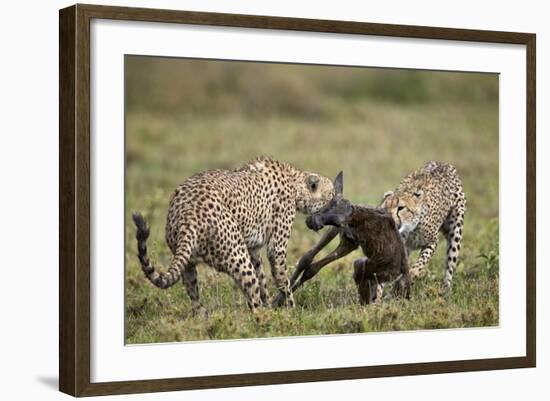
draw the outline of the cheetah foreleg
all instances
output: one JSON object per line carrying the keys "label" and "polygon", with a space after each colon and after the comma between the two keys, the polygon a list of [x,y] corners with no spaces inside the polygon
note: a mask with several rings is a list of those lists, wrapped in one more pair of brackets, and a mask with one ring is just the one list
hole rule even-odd
{"label": "cheetah foreleg", "polygon": [[270,265],[273,278],[280,295],[275,298],[273,302],[273,306],[277,306],[277,299],[281,297],[287,307],[294,307],[294,301],[290,285],[290,281],[287,272],[287,265],[286,267],[288,242],[290,235],[290,225],[286,230],[284,225],[280,225],[278,229],[274,231],[268,243],[267,250],[267,254]]}
{"label": "cheetah foreleg", "polygon": [[411,268],[410,271],[411,281],[422,275],[423,271],[430,261],[436,249],[438,244],[438,240],[435,241],[426,246],[424,246],[421,250],[417,260]]}
{"label": "cheetah foreleg", "polygon": [[253,249],[255,250],[249,250],[251,261],[254,267],[260,288],[260,298],[263,305],[268,306],[269,294],[267,287],[267,282],[264,271],[263,272],[262,259],[259,250]]}
{"label": "cheetah foreleg", "polygon": [[445,268],[445,274],[442,285],[442,294],[446,293],[450,290],[454,273],[456,268],[458,258],[461,246],[462,232],[464,217],[464,206],[461,205],[453,210],[450,216],[450,226],[446,236],[447,238],[447,258]]}

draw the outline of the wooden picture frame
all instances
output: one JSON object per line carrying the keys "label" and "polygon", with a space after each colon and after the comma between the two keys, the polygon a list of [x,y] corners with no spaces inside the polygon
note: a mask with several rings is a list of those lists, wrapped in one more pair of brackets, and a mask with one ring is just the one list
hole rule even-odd
{"label": "wooden picture frame", "polygon": [[[352,22],[258,16],[86,5],[77,5],[60,10],[59,16],[60,38],[60,110],[60,164],[59,221],[60,225],[59,356],[59,387],[62,392],[75,396],[83,396],[244,386],[412,375],[534,367],[536,363],[536,274],[535,269],[536,233],[535,98],[535,57],[536,39],[535,34]],[[90,209],[90,21],[96,18],[101,19],[215,26],[349,34],[514,44],[526,46],[527,93],[526,144],[527,175],[526,256],[525,264],[526,286],[526,356],[513,357],[389,365],[255,373],[226,375],[92,383],[90,379],[91,345],[90,322]]]}

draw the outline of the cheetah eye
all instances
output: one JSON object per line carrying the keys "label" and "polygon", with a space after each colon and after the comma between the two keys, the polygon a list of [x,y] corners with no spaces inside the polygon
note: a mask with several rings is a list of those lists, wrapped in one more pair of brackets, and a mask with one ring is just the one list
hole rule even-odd
{"label": "cheetah eye", "polygon": [[403,206],[398,206],[397,211],[399,212],[405,209],[405,207]]}
{"label": "cheetah eye", "polygon": [[421,193],[419,192],[414,192],[413,196],[414,195],[416,197],[420,197],[421,195]]}

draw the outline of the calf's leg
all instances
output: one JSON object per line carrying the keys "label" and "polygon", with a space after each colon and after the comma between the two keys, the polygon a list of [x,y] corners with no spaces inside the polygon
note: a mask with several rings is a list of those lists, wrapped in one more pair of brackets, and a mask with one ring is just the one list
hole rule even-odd
{"label": "calf's leg", "polygon": [[303,272],[299,279],[292,287],[293,292],[307,281],[314,277],[324,266],[332,262],[345,256],[357,248],[358,244],[352,241],[344,236],[341,236],[341,240],[339,244],[336,249],[324,258],[314,263],[309,265]]}

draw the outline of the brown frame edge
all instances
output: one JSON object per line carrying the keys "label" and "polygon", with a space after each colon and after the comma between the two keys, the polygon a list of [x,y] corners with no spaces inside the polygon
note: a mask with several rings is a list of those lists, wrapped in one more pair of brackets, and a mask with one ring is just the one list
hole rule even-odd
{"label": "brown frame edge", "polygon": [[[59,12],[59,56],[60,60],[59,83],[60,164],[59,169],[59,251],[60,257],[59,278],[59,391],[75,396],[85,396],[198,389],[352,379],[536,367],[536,186],[536,38],[535,34],[356,22],[165,10],[76,4]],[[90,113],[89,109],[90,81],[90,22],[92,18],[221,26],[372,35],[381,36],[519,44],[527,46],[527,234],[526,287],[527,291],[526,314],[526,356],[522,357],[358,367],[258,373],[216,376],[95,383],[90,383],[90,139]]]}

